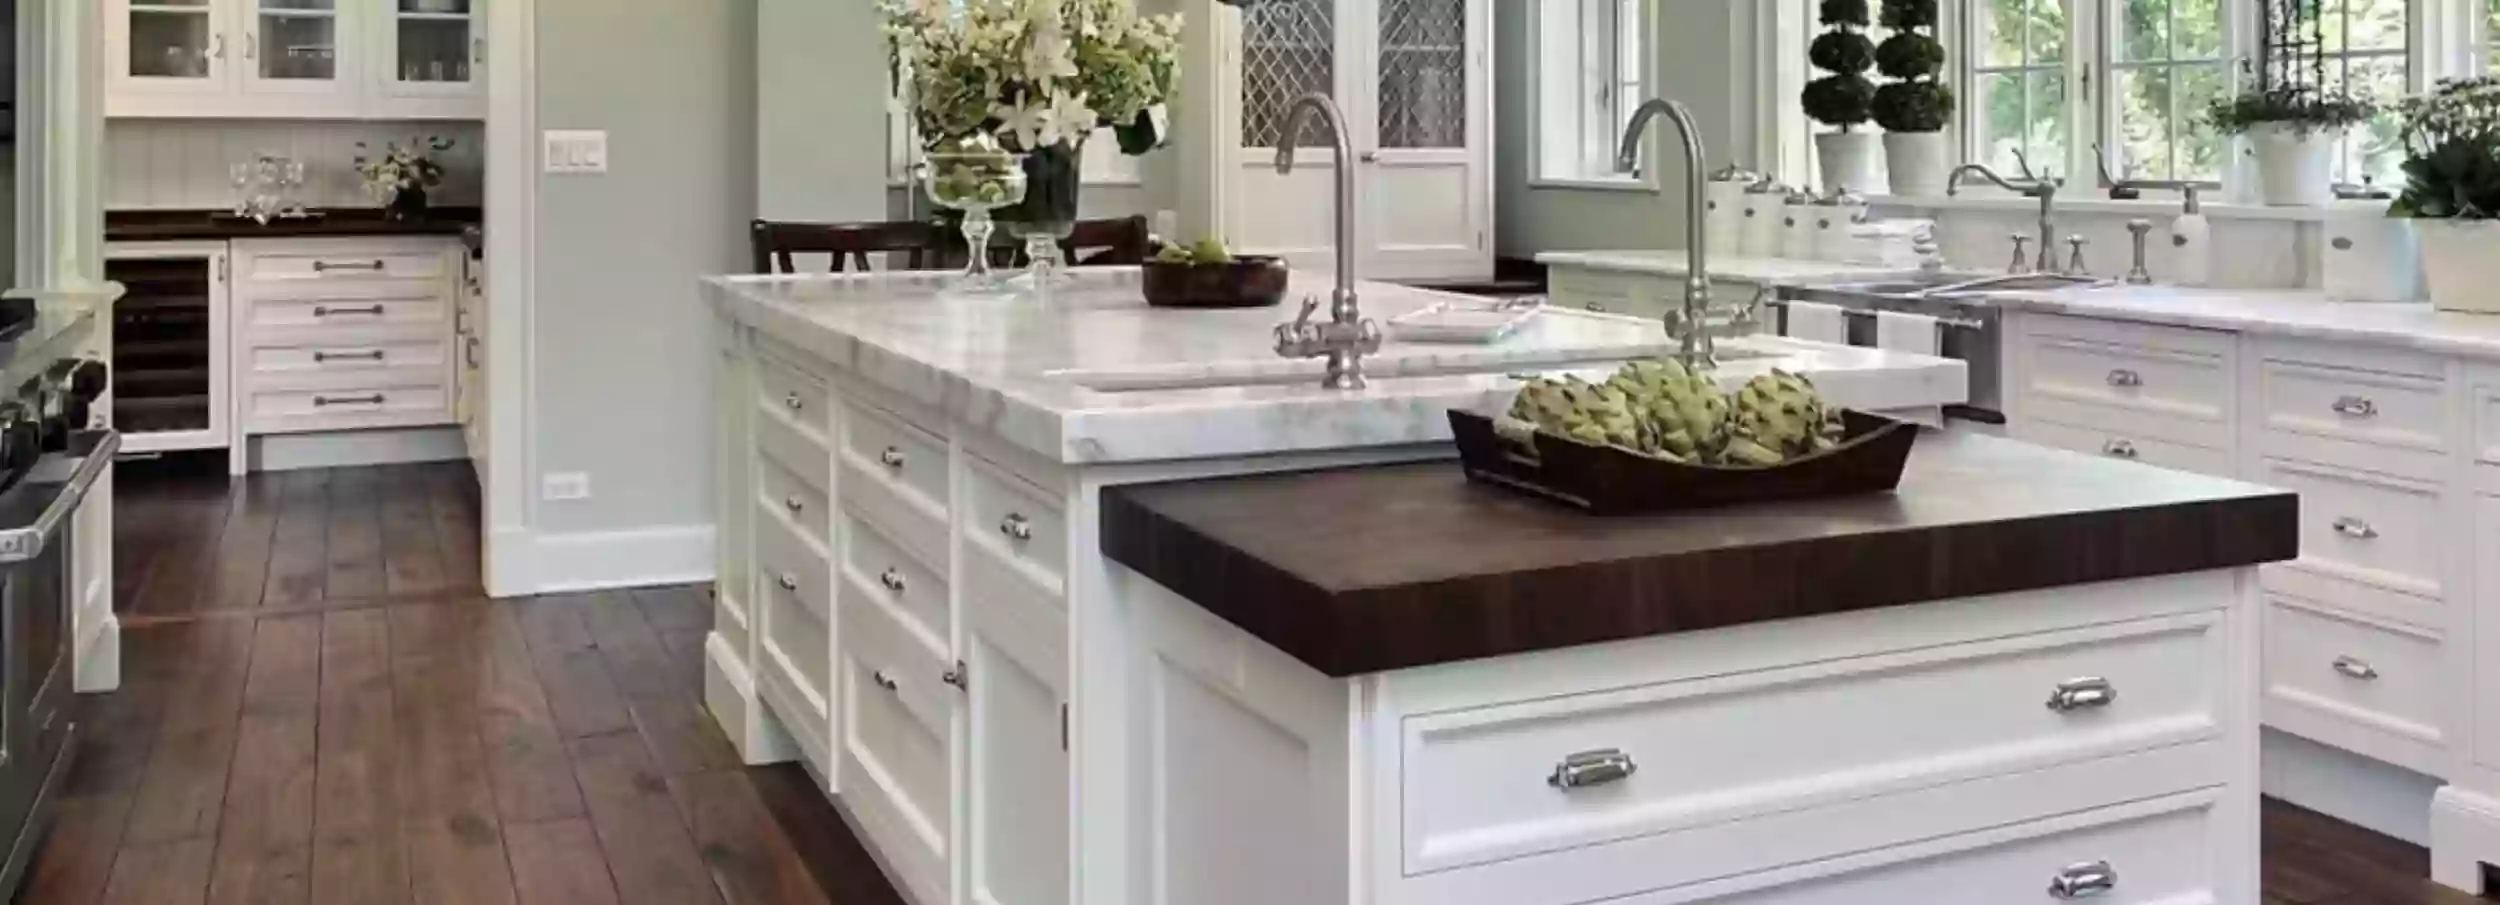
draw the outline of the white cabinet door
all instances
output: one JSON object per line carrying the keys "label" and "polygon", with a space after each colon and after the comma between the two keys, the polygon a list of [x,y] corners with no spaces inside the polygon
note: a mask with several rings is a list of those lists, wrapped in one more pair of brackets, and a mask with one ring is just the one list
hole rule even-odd
{"label": "white cabinet door", "polygon": [[1479,0],[1373,0],[1377,8],[1358,24],[1364,35],[1366,113],[1372,136],[1368,151],[1357,147],[1363,186],[1365,272],[1382,276],[1445,277],[1490,276],[1492,261],[1489,164],[1489,6]]}
{"label": "white cabinet door", "polygon": [[375,51],[372,115],[383,118],[481,118],[484,114],[485,0],[381,0],[383,7],[372,45]]}
{"label": "white cabinet door", "polygon": [[[1243,249],[1289,257],[1296,267],[1323,272],[1333,264],[1333,170],[1344,163],[1334,159],[1324,125],[1315,122],[1303,128],[1298,141],[1281,133],[1288,106],[1300,96],[1319,91],[1337,98],[1351,120],[1359,120],[1340,71],[1349,54],[1340,24],[1343,17],[1359,14],[1360,3],[1337,4],[1332,0],[1274,0],[1241,8],[1237,73],[1240,96],[1236,154],[1229,156],[1225,177],[1233,182],[1226,239]],[[1290,175],[1275,172],[1276,148],[1295,144],[1296,167]],[[1348,140],[1359,151],[1365,146],[1358,134]],[[1347,123],[1350,131],[1362,131],[1356,121]]]}
{"label": "white cabinet door", "polygon": [[117,116],[144,115],[175,115],[181,110],[205,111],[214,109],[233,92],[233,65],[239,60],[239,39],[233,36],[231,0],[106,0],[107,114]]}
{"label": "white cabinet door", "polygon": [[960,595],[961,650],[967,667],[967,826],[963,849],[968,857],[968,894],[970,905],[1065,905],[1070,895],[1071,794],[1067,699],[1068,653],[1065,611],[987,551],[966,551]]}
{"label": "white cabinet door", "polygon": [[257,116],[349,117],[359,113],[360,89],[357,66],[363,45],[357,25],[358,4],[352,0],[237,0],[242,6],[237,114]]}

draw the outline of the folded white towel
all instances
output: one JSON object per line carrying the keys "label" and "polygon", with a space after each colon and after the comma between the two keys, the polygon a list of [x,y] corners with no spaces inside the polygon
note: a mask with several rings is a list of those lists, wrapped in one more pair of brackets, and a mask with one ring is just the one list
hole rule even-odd
{"label": "folded white towel", "polygon": [[1939,321],[1934,317],[1895,311],[1878,311],[1876,325],[1876,347],[1886,350],[1934,356],[1940,353]]}
{"label": "folded white towel", "polygon": [[1841,307],[1828,304],[1793,301],[1787,303],[1786,335],[1796,339],[1845,345],[1849,344],[1846,314]]}

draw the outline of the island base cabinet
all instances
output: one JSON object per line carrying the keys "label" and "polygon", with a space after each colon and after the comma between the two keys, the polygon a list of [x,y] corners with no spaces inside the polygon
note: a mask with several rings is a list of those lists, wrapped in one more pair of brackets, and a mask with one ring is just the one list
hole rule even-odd
{"label": "island base cabinet", "polygon": [[945,682],[952,672],[880,602],[846,597],[840,616],[839,785],[845,805],[898,881],[920,905],[949,903],[953,791],[951,730],[954,689]]}
{"label": "island base cabinet", "polygon": [[968,802],[965,850],[969,901],[986,905],[1065,905],[1070,899],[1071,768],[1066,683],[1068,665],[1065,618],[1054,606],[987,582],[968,579],[963,596],[966,694]]}

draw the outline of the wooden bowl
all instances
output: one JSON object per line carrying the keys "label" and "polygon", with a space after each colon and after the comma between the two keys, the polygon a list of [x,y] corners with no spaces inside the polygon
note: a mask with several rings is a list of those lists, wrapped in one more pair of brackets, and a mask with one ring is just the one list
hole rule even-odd
{"label": "wooden bowl", "polygon": [[1241,308],[1277,306],[1287,289],[1289,270],[1280,258],[1247,256],[1225,264],[1179,264],[1151,261],[1143,265],[1143,293],[1150,306],[1180,308]]}

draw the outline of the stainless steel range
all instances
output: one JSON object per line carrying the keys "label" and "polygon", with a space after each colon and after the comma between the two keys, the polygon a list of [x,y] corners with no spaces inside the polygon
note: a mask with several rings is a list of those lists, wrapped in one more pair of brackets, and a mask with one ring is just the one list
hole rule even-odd
{"label": "stainless steel range", "polygon": [[95,361],[67,359],[53,363],[0,404],[0,836],[8,839],[6,862],[0,862],[0,894],[14,894],[47,827],[56,791],[73,756],[75,730],[71,718],[75,545],[74,517],[119,447],[119,435],[108,429],[89,429],[91,404],[106,386],[106,367]]}

